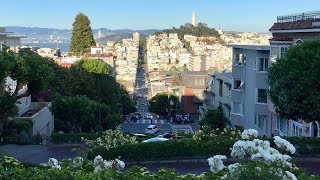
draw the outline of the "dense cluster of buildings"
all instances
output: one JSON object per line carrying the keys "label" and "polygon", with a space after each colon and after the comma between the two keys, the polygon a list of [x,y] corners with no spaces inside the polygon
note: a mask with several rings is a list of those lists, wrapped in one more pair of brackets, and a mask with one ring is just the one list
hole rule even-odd
{"label": "dense cluster of buildings", "polygon": [[[191,35],[184,35],[183,40],[179,40],[177,33],[162,33],[158,35],[153,35],[147,38],[147,52],[145,56],[147,62],[146,66],[149,89],[150,87],[149,98],[150,98],[161,92],[168,91],[173,91],[180,97],[182,113],[197,114],[198,109],[202,105],[204,98],[202,91],[206,88],[209,74],[214,71],[231,71],[232,67],[232,48],[229,44],[250,44],[263,45],[267,44],[271,36],[267,34],[251,33],[226,33],[219,29],[220,39],[213,37],[198,37]],[[179,73],[180,78],[176,77]]]}
{"label": "dense cluster of buildings", "polygon": [[268,69],[277,58],[284,56],[289,46],[301,44],[306,40],[318,38],[320,34],[320,12],[316,13],[306,13],[291,15],[277,17],[277,22],[269,29],[272,34],[270,41],[270,45],[265,46],[249,45],[231,45],[232,51],[232,70],[228,72],[221,72],[217,71],[211,74],[206,88],[203,92],[205,99],[203,105],[198,109],[201,115],[200,119],[205,116],[208,109],[214,109],[220,106],[223,108],[224,116],[232,126],[239,126],[246,129],[250,128],[257,129],[260,134],[269,136],[273,135],[290,136],[301,136],[320,137],[320,129],[319,122],[306,123],[302,120],[296,121],[280,118],[276,112],[274,107],[267,95],[268,86],[267,81],[268,73]]}

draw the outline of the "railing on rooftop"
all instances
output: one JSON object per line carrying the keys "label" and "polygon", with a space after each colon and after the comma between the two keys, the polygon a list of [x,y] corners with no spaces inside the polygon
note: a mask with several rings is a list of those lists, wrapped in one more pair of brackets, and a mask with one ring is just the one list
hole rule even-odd
{"label": "railing on rooftop", "polygon": [[280,16],[277,16],[277,23],[292,22],[301,20],[305,20],[320,19],[320,11],[314,11],[312,12],[308,12],[296,14]]}

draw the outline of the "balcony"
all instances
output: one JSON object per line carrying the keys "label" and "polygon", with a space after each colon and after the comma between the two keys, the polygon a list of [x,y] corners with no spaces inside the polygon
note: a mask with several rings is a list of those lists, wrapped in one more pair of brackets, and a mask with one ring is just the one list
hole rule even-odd
{"label": "balcony", "polygon": [[204,100],[203,104],[204,108],[211,110],[214,110],[214,103],[209,100]]}
{"label": "balcony", "polygon": [[241,79],[245,79],[245,65],[241,65],[235,64],[234,66],[233,64],[232,71],[232,75],[234,78]]}
{"label": "balcony", "polygon": [[202,94],[205,100],[206,99],[211,100],[213,96],[214,98],[215,95],[212,91],[208,90],[204,90]]}
{"label": "balcony", "polygon": [[242,114],[232,113],[231,114],[231,124],[234,126],[239,126],[244,127],[244,116]]}
{"label": "balcony", "polygon": [[239,89],[232,89],[231,92],[231,100],[234,102],[239,102],[239,103],[243,101],[244,95],[244,94],[243,90]]}

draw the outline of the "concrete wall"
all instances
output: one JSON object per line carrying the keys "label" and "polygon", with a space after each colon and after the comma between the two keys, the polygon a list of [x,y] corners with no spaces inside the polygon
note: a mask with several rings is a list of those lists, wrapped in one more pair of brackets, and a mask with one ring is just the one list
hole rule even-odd
{"label": "concrete wall", "polygon": [[32,102],[29,108],[29,110],[39,110],[38,112],[30,117],[16,117],[15,120],[17,121],[25,119],[31,120],[33,123],[33,135],[40,134],[44,134],[49,137],[52,133],[54,129],[54,117],[49,108],[51,107],[51,103],[46,103]]}

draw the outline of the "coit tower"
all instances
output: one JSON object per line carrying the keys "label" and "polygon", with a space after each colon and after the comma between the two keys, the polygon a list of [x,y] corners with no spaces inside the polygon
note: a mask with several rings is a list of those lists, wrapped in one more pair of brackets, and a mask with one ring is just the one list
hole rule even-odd
{"label": "coit tower", "polygon": [[194,12],[192,12],[192,25],[195,26],[196,26],[196,13]]}

